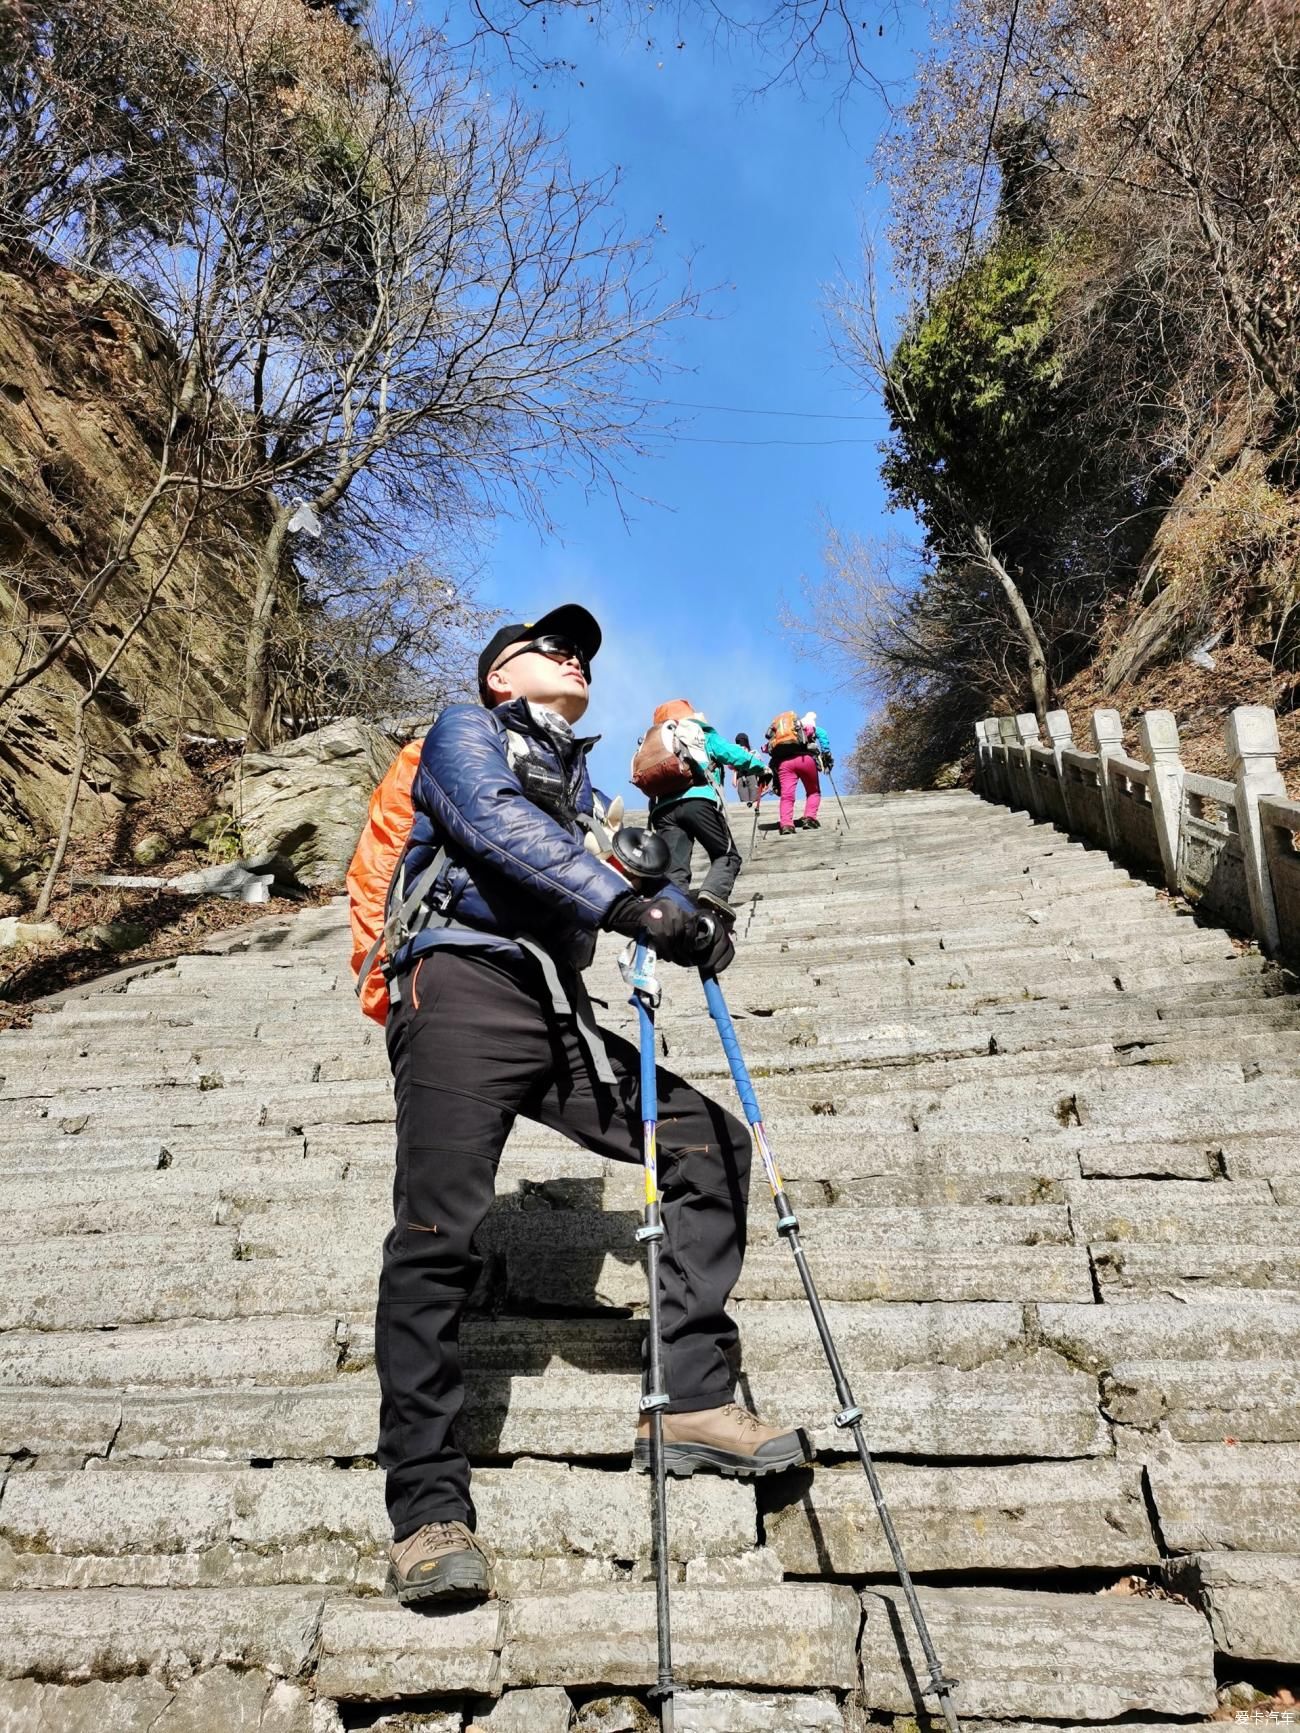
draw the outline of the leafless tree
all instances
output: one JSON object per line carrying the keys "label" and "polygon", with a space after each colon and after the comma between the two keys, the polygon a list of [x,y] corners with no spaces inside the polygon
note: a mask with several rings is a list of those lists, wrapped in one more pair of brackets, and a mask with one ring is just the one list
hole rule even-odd
{"label": "leafless tree", "polygon": [[[172,20],[187,31],[186,115],[203,117],[188,128],[164,222],[125,217],[114,242],[91,241],[83,169],[65,194],[48,162],[37,164],[8,207],[86,260],[114,261],[169,338],[174,359],[168,433],[158,475],[134,504],[123,534],[82,584],[58,631],[37,630],[0,703],[51,664],[101,604],[169,490],[185,485],[201,461],[207,497],[267,501],[248,549],[253,589],[245,641],[244,702],[250,743],[264,745],[275,735],[276,621],[299,590],[292,549],[295,530],[351,541],[418,586],[425,567],[399,554],[431,555],[464,526],[508,504],[541,514],[543,485],[560,473],[615,487],[617,461],[635,446],[646,407],[631,380],[654,365],[664,326],[695,308],[692,291],[666,292],[643,241],[627,234],[612,210],[616,177],[575,177],[554,137],[518,105],[490,101],[431,34],[398,22],[361,35],[290,0],[206,0]],[[395,619],[422,601],[389,589]]]}

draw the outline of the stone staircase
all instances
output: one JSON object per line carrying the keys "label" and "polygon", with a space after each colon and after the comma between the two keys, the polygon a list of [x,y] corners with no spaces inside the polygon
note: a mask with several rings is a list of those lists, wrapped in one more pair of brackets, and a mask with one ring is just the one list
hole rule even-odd
{"label": "stone staircase", "polygon": [[[1091,851],[1017,814],[957,792],[848,801],[852,827],[763,840],[742,881],[741,956],[724,982],[927,1615],[967,1724],[1168,1727],[1208,1719],[1220,1685],[1300,1679],[1300,1011],[1276,971]],[[640,1176],[525,1125],[510,1140],[486,1233],[487,1271],[465,1334],[471,1387],[466,1430],[483,1530],[498,1557],[499,1601],[427,1618],[385,1600],[371,1311],[391,1186],[390,1094],[381,1033],[358,1016],[345,969],[343,908],[253,930],[239,954],[193,956],[68,1004],[0,1045],[0,1733],[339,1733],[343,1727],[507,1733],[644,1730],[654,1642],[647,1483],[629,1471],[645,1278],[634,1242]],[[916,1722],[918,1653],[860,1469],[847,1459],[807,1308],[756,1173],[749,1258],[739,1290],[744,1394],[772,1418],[811,1424],[818,1469],[755,1489],[701,1478],[672,1487],[678,1733],[829,1733]],[[731,1099],[722,1056],[694,980],[670,970],[659,1030],[670,1064]],[[633,1026],[608,942],[591,977],[619,1027]]]}

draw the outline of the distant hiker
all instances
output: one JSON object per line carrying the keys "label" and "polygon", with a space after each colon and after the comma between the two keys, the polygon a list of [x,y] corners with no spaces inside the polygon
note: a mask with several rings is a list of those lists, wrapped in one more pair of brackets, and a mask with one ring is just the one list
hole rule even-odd
{"label": "distant hiker", "polygon": [[779,816],[779,836],[793,836],[795,829],[794,810],[797,786],[802,785],[805,795],[804,813],[798,828],[820,828],[817,815],[820,804],[819,763],[831,763],[829,740],[824,730],[817,727],[815,711],[801,718],[792,710],[779,713],[770,724],[765,737],[765,745],[780,791]]}
{"label": "distant hiker", "polygon": [[[596,1153],[640,1166],[639,1050],[621,1036],[597,1029],[581,977],[601,929],[649,938],[665,961],[723,969],[734,954],[724,927],[665,894],[646,900],[583,840],[599,832],[603,805],[590,784],[586,760],[593,743],[572,731],[588,707],[591,663],[602,641],[599,625],[585,609],[568,604],[529,624],[503,625],[478,657],[480,705],[456,704],[441,712],[420,747],[405,748],[376,792],[350,874],[354,951],[363,1008],[384,1019],[396,1099],[395,1225],[385,1240],[376,1321],[376,1359],[381,1391],[379,1452],[394,1538],[389,1553],[389,1583],[402,1603],[476,1599],[492,1593],[491,1569],[475,1531],[469,1465],[452,1432],[465,1396],[458,1341],[461,1314],[483,1266],[471,1242],[492,1201],[498,1158],[517,1114],[535,1119]],[[661,1290],[668,1407],[664,1427],[669,1472],[712,1471],[749,1478],[800,1465],[808,1458],[804,1434],[767,1426],[733,1401],[737,1329],[725,1310],[743,1261],[751,1144],[744,1125],[681,1078],[659,1070],[659,1155],[664,1227]],[[649,1467],[649,1419],[630,1441],[636,1466]],[[382,968],[367,972],[368,960],[392,946]]]}
{"label": "distant hiker", "polygon": [[[743,862],[725,815],[722,788],[727,767],[761,778],[769,774],[762,758],[746,747],[727,741],[687,699],[677,699],[660,705],[654,714],[653,728],[671,730],[676,756],[684,770],[680,778],[656,784],[639,770],[651,741],[650,733],[633,763],[633,782],[651,794],[650,826],[662,835],[670,850],[669,880],[683,890],[690,890],[692,848],[698,840],[711,861],[697,898],[732,921],[735,913],[728,900]],[[654,786],[664,786],[664,793],[653,793]]]}
{"label": "distant hiker", "polygon": [[801,725],[809,751],[819,771],[831,772],[834,767],[834,760],[831,752],[829,738],[825,730],[818,725],[816,711],[808,711],[801,719]]}
{"label": "distant hiker", "polygon": [[[732,772],[738,800],[750,808],[758,798],[760,786],[760,776],[755,772],[738,769]],[[746,751],[752,753],[751,743],[747,734],[742,731],[735,736],[736,743]]]}

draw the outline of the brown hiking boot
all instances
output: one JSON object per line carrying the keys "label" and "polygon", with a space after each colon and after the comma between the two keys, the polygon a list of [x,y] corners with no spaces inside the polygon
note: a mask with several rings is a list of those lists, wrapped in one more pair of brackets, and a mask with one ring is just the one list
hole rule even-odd
{"label": "brown hiking boot", "polygon": [[389,1584],[401,1604],[410,1605],[433,1600],[470,1600],[493,1596],[492,1575],[486,1555],[471,1531],[460,1521],[429,1523],[401,1541],[393,1543],[389,1550]]}
{"label": "brown hiking boot", "polygon": [[[802,1429],[782,1430],[769,1426],[734,1401],[718,1408],[686,1413],[664,1413],[663,1420],[665,1470],[673,1476],[686,1478],[701,1469],[736,1478],[756,1478],[806,1465],[812,1459],[809,1443]],[[638,1425],[634,1451],[634,1466],[645,1473],[650,1470],[650,1418],[644,1415]]]}

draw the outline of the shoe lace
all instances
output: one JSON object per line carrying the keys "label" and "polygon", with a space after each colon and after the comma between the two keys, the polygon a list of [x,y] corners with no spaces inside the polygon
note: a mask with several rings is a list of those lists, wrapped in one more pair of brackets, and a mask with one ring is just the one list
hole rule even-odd
{"label": "shoe lace", "polygon": [[452,1521],[426,1523],[421,1533],[434,1548],[457,1542],[472,1547],[476,1544],[465,1525]]}
{"label": "shoe lace", "polygon": [[754,1432],[761,1429],[761,1423],[756,1416],[739,1404],[733,1402],[726,1405],[726,1411],[733,1419],[742,1433]]}

